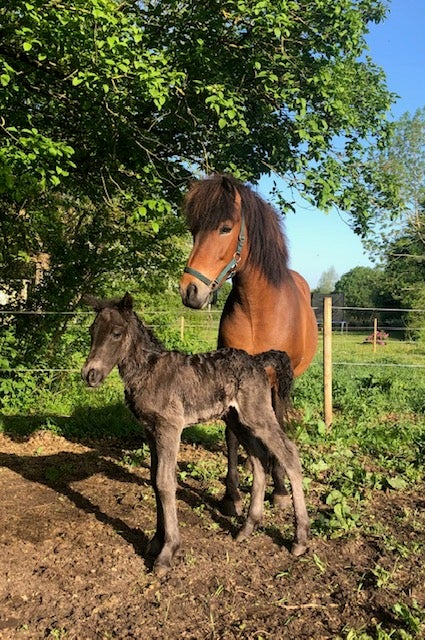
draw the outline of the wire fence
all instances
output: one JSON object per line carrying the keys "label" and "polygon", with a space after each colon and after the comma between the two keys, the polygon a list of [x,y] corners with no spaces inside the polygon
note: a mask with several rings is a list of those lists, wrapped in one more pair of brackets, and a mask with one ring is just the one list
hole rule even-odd
{"label": "wire fence", "polygon": [[[332,366],[361,367],[377,367],[419,369],[425,369],[425,322],[413,325],[405,323],[405,317],[422,318],[425,309],[404,309],[344,306],[332,308],[332,333],[333,351]],[[139,312],[152,328],[159,333],[172,332],[177,347],[186,348],[191,341],[203,350],[214,349],[216,345],[221,309],[210,308],[206,310],[195,311],[186,309],[179,311],[155,309],[145,309]],[[80,369],[74,366],[52,367],[34,364],[30,366],[5,366],[2,357],[2,337],[5,331],[12,326],[17,318],[28,318],[28,324],[32,318],[49,317],[66,318],[67,329],[62,338],[70,340],[69,335],[78,332],[80,340],[84,340],[88,328],[94,313],[90,311],[60,311],[53,310],[19,311],[8,309],[0,309],[0,374],[14,373],[79,373]],[[399,345],[397,349],[379,349],[377,354],[366,353],[364,348],[360,354],[359,345],[365,345],[376,325],[379,331],[389,335],[387,344]],[[319,332],[319,344],[316,357],[313,364],[321,366],[323,362],[321,339],[322,326],[319,312],[318,316]],[[373,319],[384,314],[386,319],[393,314],[398,323],[373,323]]]}

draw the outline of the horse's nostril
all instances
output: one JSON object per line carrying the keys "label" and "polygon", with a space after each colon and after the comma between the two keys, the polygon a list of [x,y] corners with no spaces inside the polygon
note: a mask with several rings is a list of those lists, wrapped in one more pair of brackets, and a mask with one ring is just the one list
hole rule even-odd
{"label": "horse's nostril", "polygon": [[187,288],[187,299],[189,300],[196,297],[198,293],[198,288],[196,284],[194,283],[190,283]]}

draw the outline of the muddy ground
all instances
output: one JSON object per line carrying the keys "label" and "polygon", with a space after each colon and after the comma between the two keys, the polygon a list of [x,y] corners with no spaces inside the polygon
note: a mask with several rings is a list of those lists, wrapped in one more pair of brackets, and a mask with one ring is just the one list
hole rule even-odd
{"label": "muddy ground", "polygon": [[[313,535],[307,556],[295,559],[288,552],[292,534],[292,513],[277,513],[268,507],[263,528],[239,546],[233,539],[238,523],[219,514],[215,500],[208,490],[208,481],[183,473],[179,478],[178,505],[183,543],[170,575],[161,581],[155,578],[144,552],[155,525],[154,497],[149,482],[148,460],[137,467],[122,463],[127,459],[122,442],[110,441],[81,444],[41,431],[28,438],[16,439],[0,434],[0,638],[10,640],[50,638],[87,640],[126,639],[302,639],[346,638],[351,629],[376,637],[377,628],[392,630],[397,635],[403,628],[413,637],[422,637],[418,626],[404,611],[412,611],[412,602],[423,612],[425,608],[425,571],[424,567],[425,507],[423,486],[414,491],[373,492],[368,503],[365,526],[333,540]],[[184,443],[180,450],[179,471],[193,468],[193,462],[206,457],[223,465],[223,448],[208,451],[203,447]],[[308,496],[308,506],[312,519],[324,505],[313,489]]]}

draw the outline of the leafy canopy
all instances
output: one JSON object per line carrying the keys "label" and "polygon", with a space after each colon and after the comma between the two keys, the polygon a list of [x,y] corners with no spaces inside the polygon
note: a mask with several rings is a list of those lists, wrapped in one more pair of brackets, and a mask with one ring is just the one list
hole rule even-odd
{"label": "leafy canopy", "polygon": [[188,179],[201,172],[228,171],[254,182],[264,173],[277,173],[323,209],[335,204],[352,214],[357,230],[364,230],[377,207],[392,208],[395,192],[392,177],[370,162],[365,153],[368,145],[384,146],[390,130],[385,115],[392,100],[382,72],[366,55],[365,37],[369,23],[384,19],[386,4],[380,0],[204,0],[200,1],[150,0],[143,2],[108,0],[11,0],[0,7],[0,222],[2,235],[9,240],[0,250],[0,279],[7,280],[26,269],[37,254],[48,254],[52,274],[31,292],[32,305],[74,303],[89,284],[101,294],[101,284],[123,272],[147,286],[167,286],[176,276],[185,248],[179,239],[184,235],[184,222],[175,214]]}

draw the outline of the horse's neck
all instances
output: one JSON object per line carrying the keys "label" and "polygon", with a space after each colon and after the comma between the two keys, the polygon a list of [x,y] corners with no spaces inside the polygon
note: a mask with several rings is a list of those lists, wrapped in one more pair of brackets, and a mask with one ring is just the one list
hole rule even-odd
{"label": "horse's neck", "polygon": [[276,293],[275,289],[258,269],[248,266],[237,274],[233,281],[232,296],[233,304],[238,306],[245,314],[250,315],[253,313],[260,316],[269,313],[268,304],[269,300],[276,300]]}

